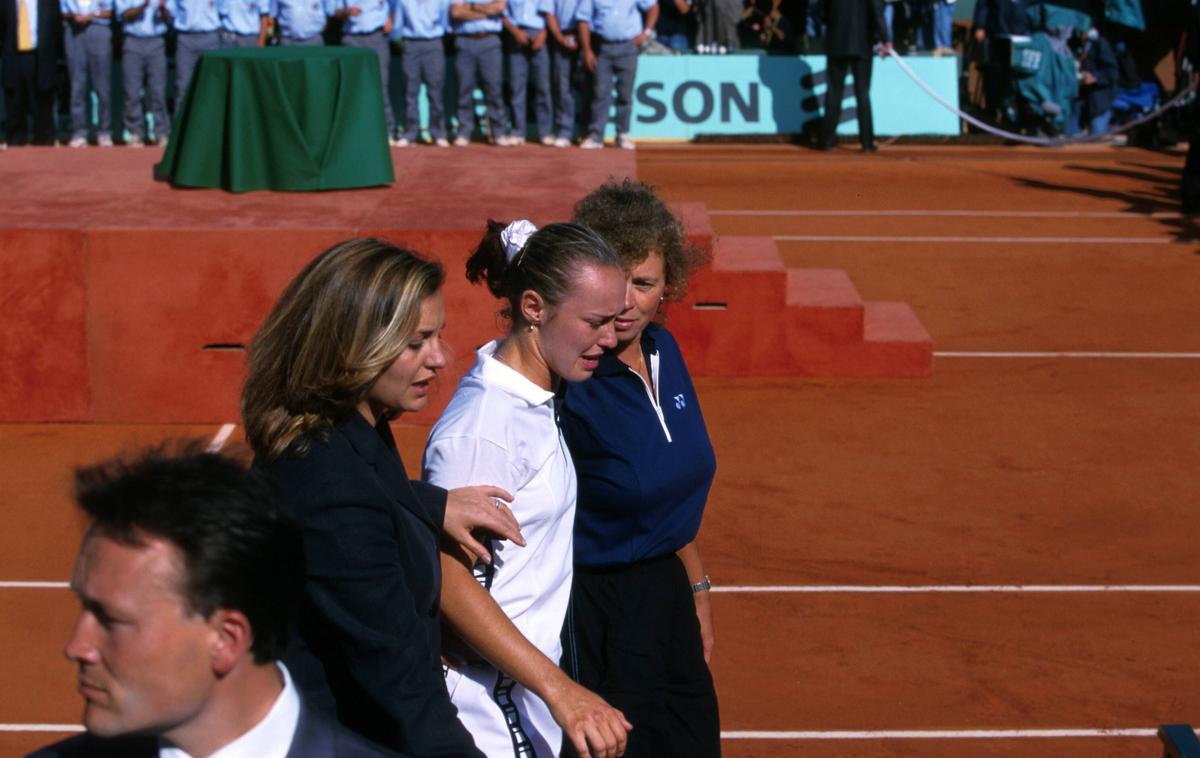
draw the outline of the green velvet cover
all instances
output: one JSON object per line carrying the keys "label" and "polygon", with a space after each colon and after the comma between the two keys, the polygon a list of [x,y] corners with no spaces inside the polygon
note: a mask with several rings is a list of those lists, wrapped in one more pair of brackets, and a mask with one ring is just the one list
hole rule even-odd
{"label": "green velvet cover", "polygon": [[385,122],[378,60],[372,50],[338,47],[276,47],[215,50],[202,54],[176,119],[170,141],[157,174],[179,186],[219,188],[237,192],[267,189],[301,191],[353,188],[388,184],[394,180]]}

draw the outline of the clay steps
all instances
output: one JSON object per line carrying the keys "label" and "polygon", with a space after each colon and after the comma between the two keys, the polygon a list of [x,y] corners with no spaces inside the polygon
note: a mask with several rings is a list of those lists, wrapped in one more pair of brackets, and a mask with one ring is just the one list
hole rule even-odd
{"label": "clay steps", "polygon": [[[712,262],[693,277],[687,297],[669,310],[669,324],[684,347],[693,373],[703,376],[921,377],[931,374],[933,340],[907,303],[864,301],[845,270],[786,268],[775,242],[770,237],[728,236],[713,241]],[[713,240],[711,223],[702,203],[682,203],[672,206],[687,225],[689,239],[702,243]]]}

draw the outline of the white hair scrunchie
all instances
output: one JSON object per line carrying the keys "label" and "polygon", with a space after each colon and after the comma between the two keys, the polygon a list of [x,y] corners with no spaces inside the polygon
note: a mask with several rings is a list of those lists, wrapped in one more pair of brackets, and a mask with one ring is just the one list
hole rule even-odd
{"label": "white hair scrunchie", "polygon": [[505,248],[507,262],[512,263],[524,247],[531,236],[537,231],[537,227],[531,222],[527,220],[516,220],[509,224],[501,233],[500,238]]}

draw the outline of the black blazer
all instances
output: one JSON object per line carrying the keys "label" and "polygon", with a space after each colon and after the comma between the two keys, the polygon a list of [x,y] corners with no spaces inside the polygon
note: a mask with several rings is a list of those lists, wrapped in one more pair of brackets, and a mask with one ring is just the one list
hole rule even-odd
{"label": "black blazer", "polygon": [[[62,23],[61,7],[58,0],[31,0],[38,3],[38,23],[36,52],[36,86],[41,91],[54,89],[56,82],[55,77]],[[3,69],[4,87],[18,87],[18,68],[16,64],[18,27],[17,0],[0,0],[0,65]]]}
{"label": "black blazer", "polygon": [[[349,731],[306,706],[302,699],[300,716],[287,758],[387,758],[399,755],[382,748]],[[159,746],[157,738],[144,736],[106,739],[85,733],[40,749],[30,754],[26,758],[157,758]]]}
{"label": "black blazer", "polygon": [[823,9],[827,27],[826,44],[826,55],[832,57],[869,58],[873,55],[873,46],[877,43],[888,41],[887,31],[883,16],[883,0],[824,0]]}
{"label": "black blazer", "polygon": [[293,679],[313,707],[335,716],[342,724],[389,748],[423,757],[479,755],[447,695],[440,657],[440,568],[438,552],[447,491],[427,484],[409,481],[386,421],[374,429],[355,411],[340,423],[311,439],[309,452],[303,457],[288,454],[263,467],[280,482],[286,503],[303,527],[307,579],[305,597],[293,642],[285,658]]}

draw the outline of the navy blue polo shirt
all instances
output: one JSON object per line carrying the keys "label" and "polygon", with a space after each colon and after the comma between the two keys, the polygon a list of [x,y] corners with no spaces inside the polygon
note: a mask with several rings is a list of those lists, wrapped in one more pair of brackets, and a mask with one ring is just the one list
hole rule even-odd
{"label": "navy blue polo shirt", "polygon": [[576,467],[579,488],[574,536],[575,563],[584,567],[628,564],[673,553],[695,539],[717,464],[693,386],[677,343],[665,328],[651,323],[643,332],[641,344],[649,368],[657,361],[659,409],[655,407],[643,378],[613,355],[605,355],[590,380],[567,385],[561,409],[561,426]]}

